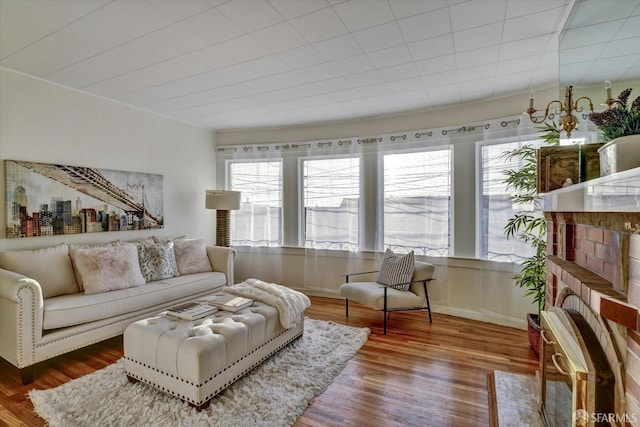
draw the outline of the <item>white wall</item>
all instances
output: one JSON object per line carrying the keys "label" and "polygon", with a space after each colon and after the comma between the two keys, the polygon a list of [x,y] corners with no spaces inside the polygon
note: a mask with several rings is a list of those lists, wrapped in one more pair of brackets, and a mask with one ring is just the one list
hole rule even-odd
{"label": "white wall", "polygon": [[[61,242],[93,242],[119,239],[130,240],[156,234],[201,237],[212,243],[215,239],[215,212],[204,208],[205,189],[215,188],[215,136],[213,132],[45,82],[0,68],[0,160],[20,160],[159,174],[163,174],[165,229],[159,230],[108,232],[77,235],[8,239],[0,238],[0,249],[13,249],[45,246]],[[0,197],[0,236],[4,237],[7,211],[5,197]],[[0,187],[4,187],[5,181],[4,171],[0,171],[2,178]]]}

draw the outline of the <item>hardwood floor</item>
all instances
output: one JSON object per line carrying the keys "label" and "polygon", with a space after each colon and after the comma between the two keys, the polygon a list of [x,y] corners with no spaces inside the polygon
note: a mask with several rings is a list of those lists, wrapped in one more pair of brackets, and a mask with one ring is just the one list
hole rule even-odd
{"label": "hardwood floor", "polygon": [[[372,331],[367,342],[324,393],[318,396],[296,423],[295,427],[320,426],[489,426],[487,375],[496,370],[533,375],[539,366],[535,355],[529,348],[525,331],[438,314],[433,314],[433,323],[429,324],[426,312],[399,312],[391,314],[387,336],[382,335],[382,314],[356,304],[350,304],[350,316],[345,318],[343,300],[311,296],[312,305],[307,311],[308,317],[368,328]],[[109,365],[122,357],[122,336],[40,363],[36,370],[36,380],[26,387],[21,384],[18,370],[0,358],[0,426],[40,426],[45,424],[34,412],[26,393],[32,388],[43,389],[51,388]]]}

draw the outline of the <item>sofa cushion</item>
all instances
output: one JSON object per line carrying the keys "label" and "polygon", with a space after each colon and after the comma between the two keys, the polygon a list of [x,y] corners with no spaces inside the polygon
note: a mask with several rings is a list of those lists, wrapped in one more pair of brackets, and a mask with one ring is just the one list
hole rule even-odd
{"label": "sofa cushion", "polygon": [[76,253],[76,266],[82,278],[85,294],[94,294],[142,285],[146,283],[140,269],[136,246],[129,243],[119,245],[82,249],[78,249]]}
{"label": "sofa cushion", "polygon": [[79,292],[71,262],[68,248],[66,244],[60,244],[55,246],[33,250],[12,251],[0,251],[0,268],[15,272],[36,280],[40,285],[42,290],[43,298],[47,298]]}
{"label": "sofa cushion", "polygon": [[396,255],[391,249],[387,249],[384,256],[376,282],[386,285],[391,286],[396,289],[403,291],[408,291],[411,285],[412,278],[414,271],[414,252],[412,251],[404,255]]}
{"label": "sofa cushion", "polygon": [[209,272],[213,270],[207,254],[206,245],[203,239],[176,239],[174,242],[174,250],[178,269],[181,275],[204,272]]}
{"label": "sofa cushion", "polygon": [[163,308],[177,303],[181,298],[204,295],[208,292],[214,293],[223,287],[226,283],[226,277],[224,273],[216,272],[210,272],[177,277],[161,281],[148,283],[142,286],[89,295],[80,293],[52,298],[44,302],[43,329],[49,330],[96,321],[130,313],[163,304]]}
{"label": "sofa cushion", "polygon": [[117,245],[122,243],[118,239],[117,241],[107,242],[109,243],[87,244],[68,244],[69,252],[69,257],[70,257],[76,280],[78,287],[81,292],[84,291],[84,287],[83,283],[82,278],[76,266],[76,253],[78,249],[85,249],[90,248],[112,246]]}
{"label": "sofa cushion", "polygon": [[142,274],[146,282],[150,282],[177,276],[180,274],[178,268],[175,257],[173,246],[173,242],[164,242],[166,243],[142,244],[137,244],[138,258]]}
{"label": "sofa cushion", "polygon": [[[339,290],[340,296],[377,310],[383,310],[384,306],[384,287],[378,283],[374,282],[350,282],[341,285]],[[387,309],[397,308],[416,307],[424,305],[424,298],[410,291],[402,291],[389,287],[387,289],[388,296],[387,301]]]}

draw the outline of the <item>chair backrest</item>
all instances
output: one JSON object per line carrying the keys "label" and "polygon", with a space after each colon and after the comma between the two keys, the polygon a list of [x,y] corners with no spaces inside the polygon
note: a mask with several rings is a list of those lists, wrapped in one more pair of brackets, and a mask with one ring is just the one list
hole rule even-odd
{"label": "chair backrest", "polygon": [[422,280],[432,279],[435,271],[435,266],[432,264],[419,261],[415,261],[414,273],[412,280],[421,282],[411,284],[410,291],[418,295],[426,301],[426,296],[424,290]]}

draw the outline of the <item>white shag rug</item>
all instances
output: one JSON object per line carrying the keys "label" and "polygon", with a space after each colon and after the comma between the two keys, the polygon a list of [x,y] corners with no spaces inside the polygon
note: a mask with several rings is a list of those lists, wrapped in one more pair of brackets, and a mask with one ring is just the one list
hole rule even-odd
{"label": "white shag rug", "polygon": [[30,390],[29,395],[36,412],[52,426],[204,426],[291,426],[306,409],[312,400],[327,388],[366,341],[370,332],[369,328],[357,328],[336,323],[306,318],[304,333],[302,337],[280,351],[214,398],[208,409],[198,412],[184,402],[143,383],[132,384],[127,380],[122,360],[103,369],[48,390]]}

